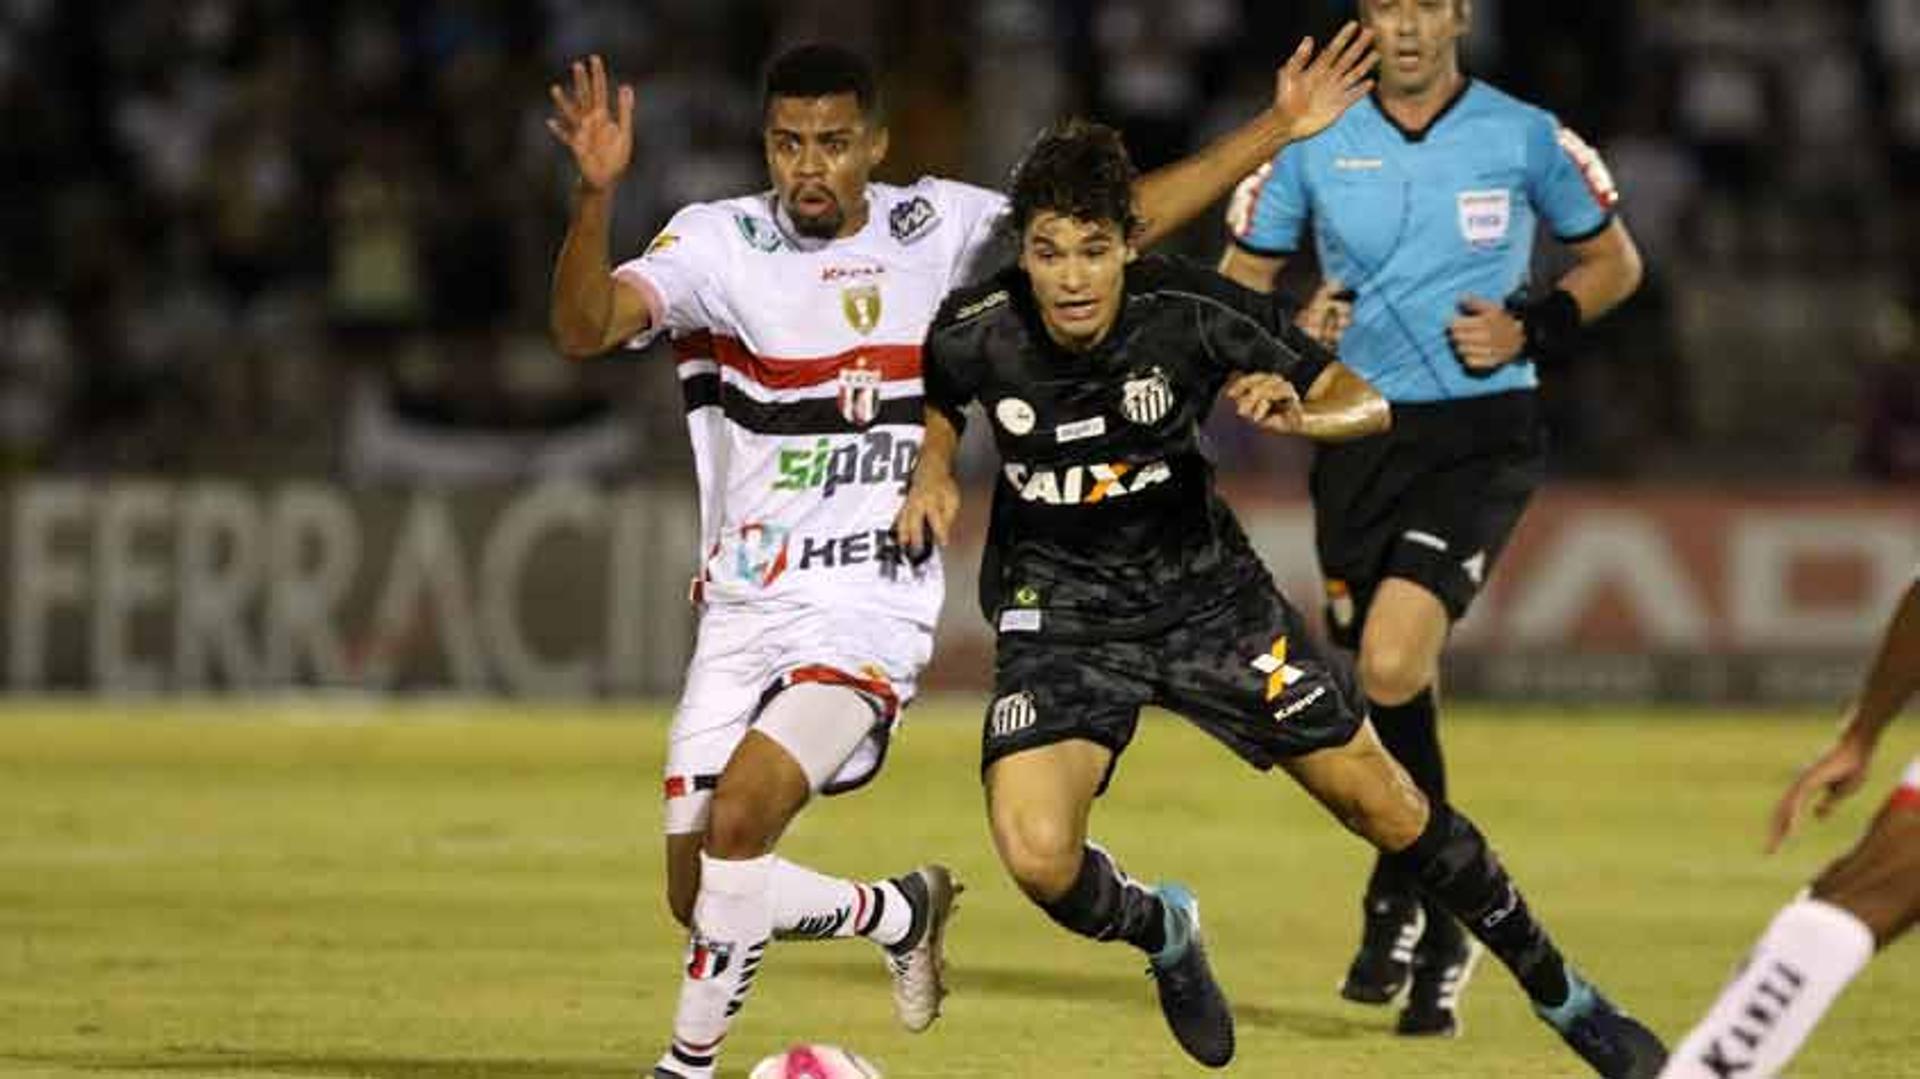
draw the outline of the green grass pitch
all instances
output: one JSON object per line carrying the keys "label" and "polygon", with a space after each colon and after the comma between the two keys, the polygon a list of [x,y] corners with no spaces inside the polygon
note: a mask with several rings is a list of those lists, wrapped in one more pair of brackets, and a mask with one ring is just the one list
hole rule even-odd
{"label": "green grass pitch", "polygon": [[[683,944],[662,900],[657,799],[664,710],[377,702],[150,704],[12,703],[0,708],[0,1075],[259,1076],[418,1079],[636,1076],[668,1032]],[[1762,820],[1779,786],[1832,728],[1827,716],[1461,710],[1446,720],[1458,802],[1484,826],[1571,957],[1621,1002],[1671,1039],[1696,1017],[1775,908],[1858,832],[1920,740],[1896,727],[1867,793],[1773,859],[1759,855]],[[984,826],[976,774],[978,701],[962,698],[918,707],[879,783],[812,808],[783,845],[784,854],[827,870],[873,878],[937,857],[954,865],[969,887],[950,938],[952,998],[932,1032],[911,1037],[892,1024],[884,970],[873,947],[858,941],[777,945],[729,1043],[723,1074],[736,1075],[788,1040],[838,1041],[874,1058],[892,1077],[1198,1076],[1165,1032],[1137,954],[1068,937],[1020,898],[997,867]],[[1469,995],[1461,1041],[1408,1043],[1389,1035],[1393,1012],[1342,1003],[1332,991],[1357,932],[1356,892],[1368,855],[1278,774],[1256,775],[1182,724],[1151,714],[1096,815],[1094,832],[1140,878],[1179,877],[1198,890],[1220,977],[1238,1008],[1236,1075],[1268,1077],[1545,1077],[1585,1073],[1527,1010],[1505,971],[1485,963]],[[1892,948],[1844,996],[1795,1069],[1797,1077],[1920,1077],[1920,959],[1909,945]]]}

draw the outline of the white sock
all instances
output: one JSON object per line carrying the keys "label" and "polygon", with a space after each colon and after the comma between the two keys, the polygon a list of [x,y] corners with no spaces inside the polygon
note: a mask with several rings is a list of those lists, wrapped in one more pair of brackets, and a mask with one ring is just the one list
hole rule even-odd
{"label": "white sock", "polygon": [[701,882],[693,913],[694,926],[674,1023],[672,1044],[660,1065],[689,1079],[708,1079],[713,1075],[719,1049],[735,1013],[744,1005],[772,933],[771,855],[745,860],[721,860],[701,853]]}
{"label": "white sock", "polygon": [[1673,1051],[1661,1079],[1771,1079],[1785,1067],[1839,994],[1874,955],[1872,931],[1849,911],[1820,900],[1802,898],[1779,912],[1733,981],[1725,989],[1700,1025]]}
{"label": "white sock", "polygon": [[886,946],[903,941],[911,926],[912,912],[900,889],[889,881],[869,884],[828,876],[775,856],[772,864],[773,924],[775,935],[782,939],[824,939],[864,936]]}

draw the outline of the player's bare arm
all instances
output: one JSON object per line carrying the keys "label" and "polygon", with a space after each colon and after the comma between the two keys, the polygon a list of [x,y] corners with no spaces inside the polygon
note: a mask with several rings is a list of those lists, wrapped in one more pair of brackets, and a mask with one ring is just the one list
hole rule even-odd
{"label": "player's bare arm", "polygon": [[1275,374],[1254,374],[1237,379],[1227,391],[1241,417],[1276,434],[1296,435],[1323,442],[1342,442],[1383,432],[1391,426],[1391,405],[1366,381],[1341,364],[1333,363],[1318,375],[1303,401],[1287,380]]}
{"label": "player's bare arm", "polygon": [[959,440],[959,432],[951,420],[937,408],[925,409],[924,439],[909,487],[895,524],[895,536],[908,552],[928,552],[930,543],[946,546],[960,505],[960,492],[954,473],[954,457]]}
{"label": "player's bare arm", "polygon": [[[1569,245],[1577,263],[1558,280],[1556,289],[1570,297],[1575,307],[1571,319],[1576,327],[1597,320],[1632,295],[1644,277],[1641,256],[1624,224],[1617,218],[1595,237]],[[1448,334],[1461,361],[1471,370],[1490,371],[1516,359],[1528,348],[1529,334],[1525,320],[1498,301],[1472,295],[1460,299],[1459,314],[1448,327]]]}
{"label": "player's bare arm", "polygon": [[609,249],[613,194],[632,160],[634,88],[624,83],[612,94],[604,61],[597,55],[572,63],[570,88],[555,84],[548,88],[555,112],[545,123],[558,141],[570,151],[579,174],[568,230],[556,262],[550,306],[550,330],[556,345],[565,356],[582,357],[601,354],[648,328],[651,314],[638,288],[612,278]]}
{"label": "player's bare arm", "polygon": [[1147,174],[1134,187],[1142,225],[1138,246],[1149,246],[1200,214],[1288,143],[1310,137],[1325,128],[1373,89],[1370,74],[1377,60],[1372,33],[1349,21],[1317,56],[1312,38],[1304,39],[1277,75],[1273,105],[1256,118],[1187,158]]}
{"label": "player's bare arm", "polygon": [[[1323,278],[1307,301],[1295,314],[1294,325],[1329,351],[1337,352],[1340,339],[1351,324],[1355,293],[1336,280]],[[1216,266],[1217,272],[1245,288],[1262,293],[1272,293],[1279,273],[1287,263],[1284,257],[1259,255],[1234,245],[1229,245]]]}
{"label": "player's bare arm", "polygon": [[1817,817],[1825,818],[1840,801],[1857,791],[1867,778],[1867,771],[1884,729],[1920,688],[1920,581],[1909,587],[1892,619],[1859,698],[1849,705],[1840,734],[1832,745],[1802,771],[1777,804],[1772,815],[1767,850],[1776,850],[1792,831],[1809,800]]}
{"label": "player's bare arm", "polygon": [[1230,243],[1223,253],[1217,267],[1217,272],[1240,285],[1256,292],[1271,293],[1280,274],[1288,260],[1283,256],[1259,255]]}

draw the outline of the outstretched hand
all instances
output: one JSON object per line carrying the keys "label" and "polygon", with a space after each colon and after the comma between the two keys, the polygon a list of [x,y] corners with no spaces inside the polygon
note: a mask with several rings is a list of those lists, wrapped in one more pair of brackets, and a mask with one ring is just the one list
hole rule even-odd
{"label": "outstretched hand", "polygon": [[1347,108],[1367,95],[1375,84],[1369,76],[1378,59],[1372,31],[1349,20],[1327,47],[1315,55],[1313,38],[1304,38],[1277,75],[1273,109],[1286,120],[1291,140],[1308,138],[1332,124]]}
{"label": "outstretched hand", "polygon": [[576,60],[571,66],[571,92],[554,83],[549,89],[556,113],[547,119],[546,126],[572,153],[583,183],[594,191],[606,191],[616,185],[630,164],[633,147],[633,111],[636,92],[630,84],[620,84],[617,93],[618,108],[614,109],[605,63],[599,55],[593,55],[584,62]]}
{"label": "outstretched hand", "polygon": [[1872,749],[1857,739],[1844,736],[1802,771],[1775,806],[1770,823],[1767,847],[1769,853],[1776,851],[1793,831],[1809,800],[1813,800],[1813,813],[1818,818],[1826,818],[1839,802],[1858,790],[1866,780]]}

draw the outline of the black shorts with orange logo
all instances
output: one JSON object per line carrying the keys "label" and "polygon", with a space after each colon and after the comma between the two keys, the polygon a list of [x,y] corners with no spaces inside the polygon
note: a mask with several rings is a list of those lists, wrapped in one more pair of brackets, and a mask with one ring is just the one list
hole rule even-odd
{"label": "black shorts with orange logo", "polygon": [[1113,750],[1115,764],[1132,739],[1142,706],[1157,705],[1183,716],[1257,769],[1267,770],[1283,759],[1346,744],[1358,731],[1364,715],[1348,664],[1312,636],[1300,614],[1264,579],[1150,636],[1068,643],[1014,632],[1001,633],[996,654],[995,695],[986,712],[982,743],[982,769],[1015,752],[1085,738]]}

